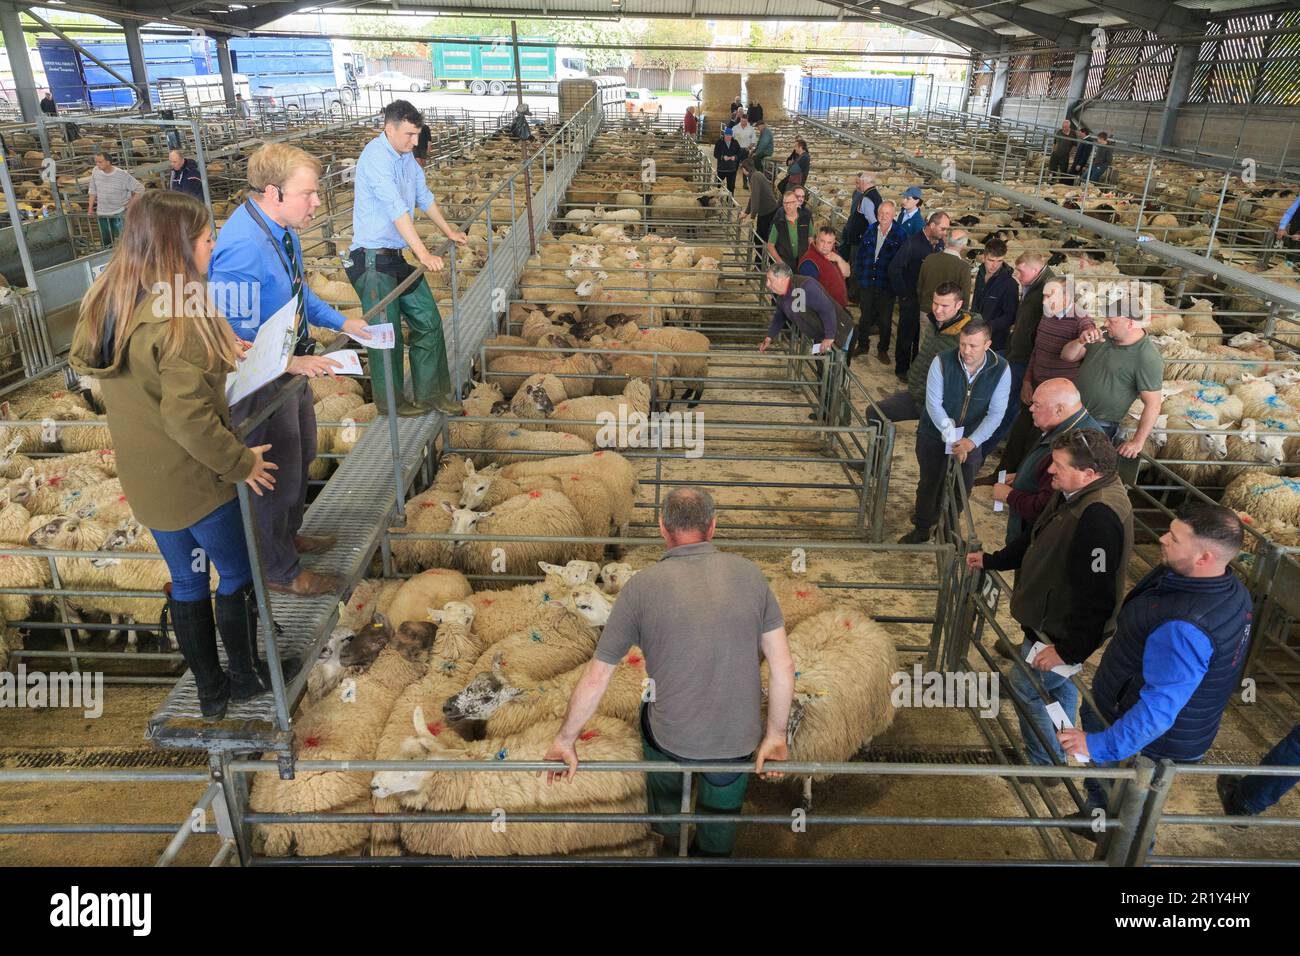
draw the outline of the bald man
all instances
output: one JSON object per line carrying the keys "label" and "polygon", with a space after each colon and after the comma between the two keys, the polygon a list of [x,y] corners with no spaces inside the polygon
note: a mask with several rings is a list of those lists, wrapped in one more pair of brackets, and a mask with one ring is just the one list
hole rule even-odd
{"label": "bald man", "polygon": [[1030,528],[1045,508],[1053,493],[1048,467],[1051,463],[1051,445],[1058,436],[1077,429],[1099,428],[1098,424],[1083,406],[1077,388],[1069,379],[1053,378],[1042,382],[1033,393],[1029,409],[1039,437],[1024,458],[1018,471],[993,486],[993,499],[1007,504],[1010,513],[1006,539],[1009,544]]}

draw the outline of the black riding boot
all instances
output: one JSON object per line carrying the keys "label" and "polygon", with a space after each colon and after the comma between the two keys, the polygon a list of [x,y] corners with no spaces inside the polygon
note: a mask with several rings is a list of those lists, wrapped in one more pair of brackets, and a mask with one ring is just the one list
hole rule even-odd
{"label": "black riding boot", "polygon": [[231,683],[221,665],[218,656],[212,604],[210,600],[178,601],[168,596],[167,603],[172,632],[185,661],[194,675],[202,718],[208,721],[216,721],[224,718],[231,693]]}
{"label": "black riding boot", "polygon": [[[230,699],[238,703],[246,701],[272,690],[268,665],[259,659],[257,647],[258,615],[254,585],[249,583],[231,595],[217,594],[215,600],[217,626],[227,653],[231,684]],[[298,662],[282,662],[284,680],[287,684],[299,670]]]}

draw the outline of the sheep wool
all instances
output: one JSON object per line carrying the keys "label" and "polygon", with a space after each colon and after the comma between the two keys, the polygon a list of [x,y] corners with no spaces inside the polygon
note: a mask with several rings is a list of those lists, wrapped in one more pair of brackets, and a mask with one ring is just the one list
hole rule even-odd
{"label": "sheep wool", "polygon": [[395,629],[407,621],[429,621],[429,611],[441,609],[448,602],[462,600],[471,594],[472,589],[467,579],[460,572],[444,568],[434,568],[425,571],[403,582],[397,590],[388,608],[384,613]]}

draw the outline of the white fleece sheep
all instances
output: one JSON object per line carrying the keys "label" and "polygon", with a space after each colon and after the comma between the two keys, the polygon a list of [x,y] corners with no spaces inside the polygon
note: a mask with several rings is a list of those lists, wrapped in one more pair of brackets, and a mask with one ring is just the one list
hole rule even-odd
{"label": "white fleece sheep", "polygon": [[796,703],[791,716],[789,735],[791,761],[838,762],[850,760],[855,753],[893,724],[892,677],[898,669],[897,652],[889,631],[855,608],[838,605],[806,619],[788,633],[796,673],[795,690]]}
{"label": "white fleece sheep", "polygon": [[[635,447],[648,440],[648,418],[651,400],[649,386],[643,379],[635,379],[628,382],[621,396],[614,397],[594,396],[567,400],[557,405],[552,415],[552,430],[571,433],[594,444],[604,442],[600,447]],[[589,425],[576,423],[595,421],[603,424]],[[626,430],[620,426],[627,422]]]}
{"label": "white fleece sheep", "polygon": [[503,477],[519,480],[532,475],[562,475],[577,472],[593,472],[610,488],[614,508],[613,521],[620,536],[626,535],[639,491],[639,481],[630,460],[612,450],[601,450],[588,454],[519,462],[503,467],[500,472]]}
{"label": "white fleece sheep", "polygon": [[[404,809],[488,813],[501,808],[505,813],[582,811],[643,812],[645,805],[644,774],[580,773],[564,786],[548,786],[540,775],[530,773],[466,774],[443,771],[397,771],[375,774],[374,793],[378,796],[397,796]],[[411,853],[459,858],[484,855],[543,855],[584,851],[590,848],[641,844],[648,832],[644,824],[530,824],[495,828],[490,824],[432,824],[401,828],[403,846]],[[560,726],[560,720],[543,721],[515,735],[467,743],[448,733],[432,733],[421,709],[412,714],[415,735],[402,744],[401,755],[410,760],[542,760]],[[588,722],[576,745],[581,761],[639,760],[642,752],[639,732],[623,721],[598,715]]]}
{"label": "white fleece sheep", "polygon": [[1235,510],[1247,512],[1257,524],[1277,521],[1292,527],[1300,526],[1300,481],[1285,477],[1253,472],[1249,472],[1238,477],[1227,485],[1220,504]]}
{"label": "white fleece sheep", "polygon": [[[297,716],[294,722],[294,752],[302,759],[343,760],[371,759],[394,703],[405,688],[425,674],[434,627],[407,626],[395,631],[380,617],[363,632],[367,638],[382,631],[385,644],[369,666]],[[276,772],[258,773],[251,784],[250,805],[255,812],[274,813],[286,812],[370,811],[370,773],[355,771],[300,772],[291,780],[281,780]],[[269,856],[358,855],[371,838],[369,824],[270,824],[256,828],[254,838]]]}
{"label": "white fleece sheep", "polygon": [[[585,536],[585,528],[582,517],[567,497],[555,491],[541,490],[513,496],[486,513],[445,505],[444,510],[451,516],[450,531],[454,534],[506,535]],[[584,550],[589,547],[569,542],[528,542],[480,540],[453,540],[453,559],[456,566],[469,573],[486,575],[496,573],[517,575],[533,573],[539,560],[561,565],[573,558],[585,557]]]}
{"label": "white fleece sheep", "polygon": [[408,621],[429,621],[429,608],[440,609],[449,602],[462,600],[472,593],[471,585],[460,572],[444,568],[433,568],[411,577],[400,585],[387,609],[383,612],[394,628]]}

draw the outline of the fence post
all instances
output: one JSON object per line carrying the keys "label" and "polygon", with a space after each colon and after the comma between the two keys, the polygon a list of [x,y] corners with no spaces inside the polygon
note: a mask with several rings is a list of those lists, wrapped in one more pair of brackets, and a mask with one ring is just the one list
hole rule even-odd
{"label": "fence post", "polygon": [[1150,759],[1140,755],[1134,760],[1135,780],[1119,779],[1112,793],[1107,814],[1115,817],[1120,826],[1116,829],[1108,830],[1110,835],[1105,847],[1105,861],[1109,866],[1131,866],[1136,840],[1152,784],[1155,765]]}

